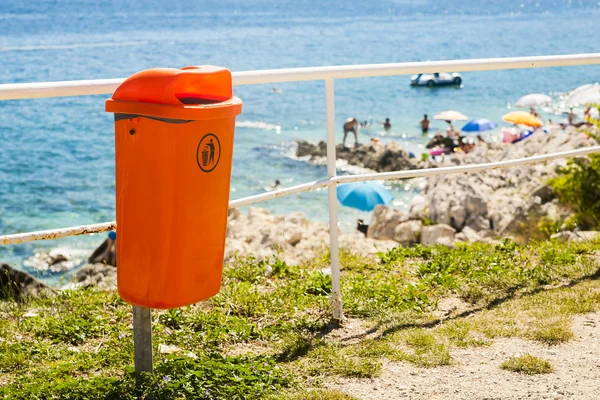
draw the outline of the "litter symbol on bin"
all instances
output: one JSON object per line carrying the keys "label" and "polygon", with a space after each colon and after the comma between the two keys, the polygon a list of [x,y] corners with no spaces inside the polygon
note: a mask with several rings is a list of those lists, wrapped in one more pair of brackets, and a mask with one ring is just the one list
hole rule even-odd
{"label": "litter symbol on bin", "polygon": [[204,136],[200,141],[198,145],[197,152],[197,161],[198,165],[202,171],[206,172],[210,172],[215,169],[219,162],[220,158],[221,148],[219,140],[216,135],[209,133]]}

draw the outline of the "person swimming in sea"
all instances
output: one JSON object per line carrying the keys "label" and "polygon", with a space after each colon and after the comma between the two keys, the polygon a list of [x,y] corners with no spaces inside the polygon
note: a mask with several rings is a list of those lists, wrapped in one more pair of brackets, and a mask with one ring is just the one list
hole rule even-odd
{"label": "person swimming in sea", "polygon": [[427,114],[424,114],[424,119],[420,121],[420,123],[422,130],[422,134],[424,135],[428,134],[428,132],[430,121]]}
{"label": "person swimming in sea", "polygon": [[391,130],[392,126],[389,118],[386,118],[384,123],[382,123],[383,128],[388,131]]}
{"label": "person swimming in sea", "polygon": [[279,180],[275,180],[274,184],[270,186],[264,188],[264,190],[268,192],[273,191],[279,189],[280,185],[280,181]]}

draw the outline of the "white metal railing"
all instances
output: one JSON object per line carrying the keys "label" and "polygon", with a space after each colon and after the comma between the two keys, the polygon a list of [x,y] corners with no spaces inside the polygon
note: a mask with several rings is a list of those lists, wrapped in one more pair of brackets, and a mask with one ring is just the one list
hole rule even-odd
{"label": "white metal railing", "polygon": [[[249,85],[301,81],[355,78],[441,72],[459,72],[535,68],[600,64],[600,53],[584,54],[478,59],[395,63],[315,67],[233,72],[233,85]],[[4,84],[0,85],[0,100],[7,100],[54,97],[105,94],[112,94],[119,84],[123,82],[124,78],[118,79],[108,79],[52,82]]]}
{"label": "white metal railing", "polygon": [[[335,136],[334,79],[401,75],[417,73],[480,71],[489,70],[517,69],[600,64],[600,53],[585,54],[440,61],[336,66],[237,72],[233,73],[233,85],[246,85],[313,80],[321,80],[325,81],[327,150],[327,162],[328,178],[266,193],[234,200],[229,203],[229,207],[233,208],[312,190],[323,187],[328,187],[332,287],[332,306],[334,318],[341,319],[343,315],[340,285],[340,275],[338,237],[338,230],[330,227],[337,227],[337,210],[336,187],[337,183],[372,180],[402,179],[479,171],[489,169],[510,167],[599,152],[600,146],[513,160],[471,165],[346,176],[337,176],[336,171]],[[86,95],[111,94],[124,79],[104,79],[60,82],[0,84],[0,100],[7,100]],[[108,222],[81,226],[0,236],[0,245],[12,244],[108,231],[116,228],[116,222]]]}

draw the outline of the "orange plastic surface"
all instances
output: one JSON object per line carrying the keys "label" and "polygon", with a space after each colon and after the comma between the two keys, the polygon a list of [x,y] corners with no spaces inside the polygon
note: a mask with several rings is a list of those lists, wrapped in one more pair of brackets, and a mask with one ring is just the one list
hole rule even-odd
{"label": "orange plastic surface", "polygon": [[159,117],[163,118],[193,120],[222,118],[236,116],[241,112],[241,99],[232,96],[232,78],[229,69],[206,65],[204,66],[187,67],[180,69],[166,68],[152,69],[139,72],[126,79],[116,90],[111,99],[106,100],[106,111],[110,112]]}
{"label": "orange plastic surface", "polygon": [[[167,115],[174,108],[202,110],[203,119],[188,121],[167,121],[154,119],[166,115],[133,116],[115,121],[117,213],[117,281],[119,293],[125,301],[138,306],[163,309],[174,308],[198,302],[214,295],[220,290],[226,231],[234,135],[235,117],[242,105],[238,98],[239,104],[228,101],[219,104],[195,105],[149,104],[154,107],[167,109]],[[186,84],[161,76],[161,84],[187,88]],[[107,108],[123,113],[121,100],[107,101]],[[161,91],[151,85],[154,89],[139,99],[148,100],[156,97]],[[144,109],[148,104],[127,99],[133,109]],[[133,92],[117,89],[115,96]],[[164,93],[176,93],[170,87]],[[209,118],[212,109],[215,118]]]}

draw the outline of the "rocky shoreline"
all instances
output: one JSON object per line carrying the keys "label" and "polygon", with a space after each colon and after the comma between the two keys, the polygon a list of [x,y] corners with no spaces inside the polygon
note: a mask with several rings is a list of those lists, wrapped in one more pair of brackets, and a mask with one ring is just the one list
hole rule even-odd
{"label": "rocky shoreline", "polygon": [[[388,207],[379,206],[374,210],[368,233],[368,238],[394,240],[406,246],[418,243],[451,245],[457,241],[485,241],[515,235],[528,217],[545,217],[553,221],[560,221],[569,216],[570,211],[563,207],[553,198],[552,189],[545,183],[556,174],[556,169],[567,164],[566,158],[542,163],[506,168],[428,178],[423,192],[413,200],[410,211],[406,214]],[[393,164],[396,170],[443,167],[501,161],[571,150],[596,145],[596,141],[572,128],[565,132],[555,131],[548,133],[539,130],[526,140],[514,144],[496,143],[480,143],[468,153],[457,153],[433,159],[419,160],[410,157],[396,144],[383,145],[376,143],[343,149],[340,157],[364,167],[378,171],[387,171],[391,159],[396,157],[398,161]],[[297,154],[314,159],[321,157],[326,149],[322,143],[311,145],[299,140]]]}
{"label": "rocky shoreline", "polygon": [[[379,172],[387,172],[414,169],[424,168],[426,164],[401,148],[399,144],[395,142],[391,142],[384,145],[377,142],[371,142],[367,144],[361,144],[351,147],[346,147],[340,143],[336,147],[336,156],[338,160],[344,160],[351,165]],[[327,145],[325,141],[314,143],[298,139],[297,144],[296,156],[300,158],[305,158],[314,163],[325,163],[327,154]]]}
{"label": "rocky shoreline", "polygon": [[[423,202],[419,207],[433,224],[448,224],[459,232],[468,227],[484,236],[512,234],[529,215],[546,216],[553,220],[558,220],[568,215],[569,211],[561,207],[557,200],[553,200],[552,189],[545,183],[556,174],[556,169],[567,164],[567,158],[547,162],[502,169],[487,170],[474,173],[442,176],[429,178],[423,194]],[[469,154],[446,157],[440,166],[446,166],[500,161],[534,156],[589,147],[598,143],[594,140],[589,138],[584,134],[555,132],[547,134],[539,130],[526,140],[515,144],[489,143],[478,144]]]}

